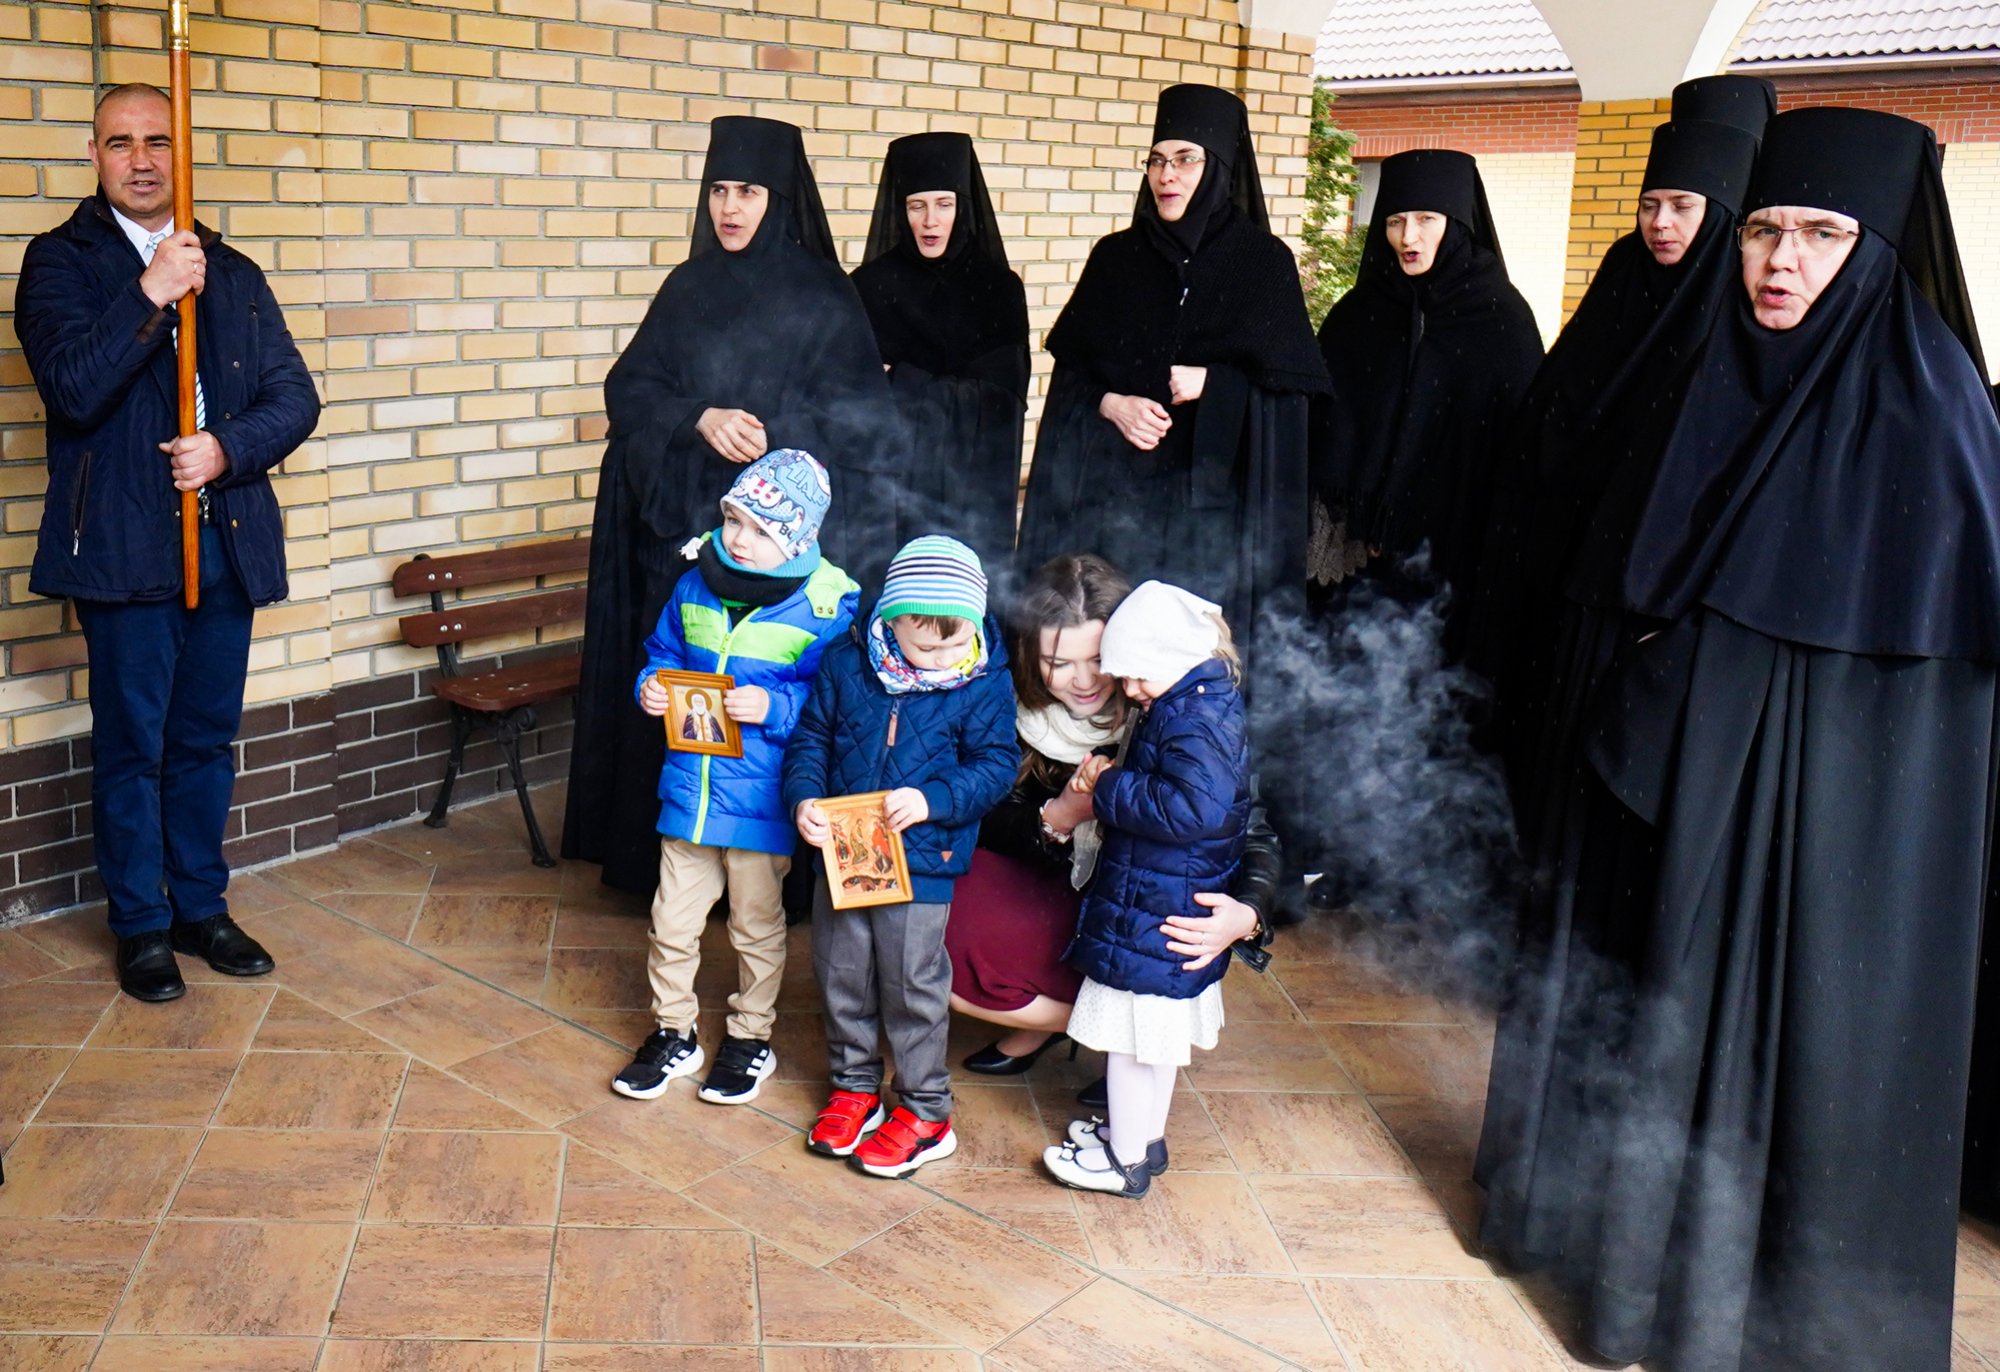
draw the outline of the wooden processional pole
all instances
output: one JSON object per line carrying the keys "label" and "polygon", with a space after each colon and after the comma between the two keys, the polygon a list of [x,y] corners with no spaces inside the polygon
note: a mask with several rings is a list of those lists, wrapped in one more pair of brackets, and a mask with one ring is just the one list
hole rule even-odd
{"label": "wooden processional pole", "polygon": [[[191,113],[191,81],[188,0],[169,0],[169,51],[174,220],[176,232],[195,229],[195,211],[192,184],[193,145]],[[179,433],[183,438],[197,433],[196,372],[196,296],[191,290],[178,302],[179,324],[177,336]],[[183,543],[184,605],[191,610],[198,606],[200,589],[199,498],[197,491],[181,491],[181,523]]]}

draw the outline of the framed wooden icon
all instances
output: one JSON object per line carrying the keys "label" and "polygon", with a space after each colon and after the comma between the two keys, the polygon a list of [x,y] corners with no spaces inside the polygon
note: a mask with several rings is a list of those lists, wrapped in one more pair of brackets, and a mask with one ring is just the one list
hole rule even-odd
{"label": "framed wooden icon", "polygon": [[829,823],[829,840],[822,845],[832,906],[838,910],[912,901],[913,895],[905,848],[901,836],[891,829],[883,807],[888,792],[874,792],[819,800],[818,805]]}
{"label": "framed wooden icon", "polygon": [[723,708],[723,695],[735,686],[732,676],[663,669],[656,672],[656,679],[669,694],[669,706],[664,719],[667,746],[670,750],[733,757],[742,757],[743,747],[739,724],[728,717]]}

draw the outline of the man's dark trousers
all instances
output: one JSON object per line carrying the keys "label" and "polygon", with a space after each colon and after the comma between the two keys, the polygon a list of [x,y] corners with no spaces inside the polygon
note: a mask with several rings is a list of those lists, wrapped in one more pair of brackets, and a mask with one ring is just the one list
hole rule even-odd
{"label": "man's dark trousers", "polygon": [[222,852],[234,781],[232,743],[241,719],[253,610],[217,529],[202,528],[200,607],[187,611],[180,598],[129,602],[75,601],[90,656],[92,714],[94,854],[107,895],[111,930],[120,938],[225,913],[229,869]]}

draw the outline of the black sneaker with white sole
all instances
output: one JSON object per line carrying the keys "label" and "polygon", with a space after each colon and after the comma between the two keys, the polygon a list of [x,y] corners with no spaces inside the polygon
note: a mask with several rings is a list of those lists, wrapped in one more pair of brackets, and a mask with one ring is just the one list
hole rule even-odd
{"label": "black sneaker with white sole", "polygon": [[775,1055],[766,1041],[726,1036],[716,1055],[714,1063],[698,1094],[703,1101],[719,1104],[743,1104],[754,1100],[761,1088],[761,1083],[776,1069]]}
{"label": "black sneaker with white sole", "polygon": [[638,1049],[632,1062],[616,1076],[611,1084],[614,1092],[633,1099],[652,1100],[664,1094],[672,1080],[699,1071],[704,1062],[704,1054],[697,1042],[695,1031],[691,1028],[686,1034],[657,1028]]}

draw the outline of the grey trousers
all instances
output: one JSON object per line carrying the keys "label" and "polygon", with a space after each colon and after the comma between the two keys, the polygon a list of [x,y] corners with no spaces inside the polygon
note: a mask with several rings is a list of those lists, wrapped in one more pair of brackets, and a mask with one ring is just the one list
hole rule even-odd
{"label": "grey trousers", "polygon": [[884,1072],[880,1041],[885,1034],[895,1062],[895,1089],[902,1105],[923,1121],[943,1121],[953,1113],[947,1049],[951,966],[943,944],[949,903],[908,903],[835,911],[823,879],[817,884],[812,929],[814,967],[822,996],[832,1084],[839,1089],[879,1095]]}

